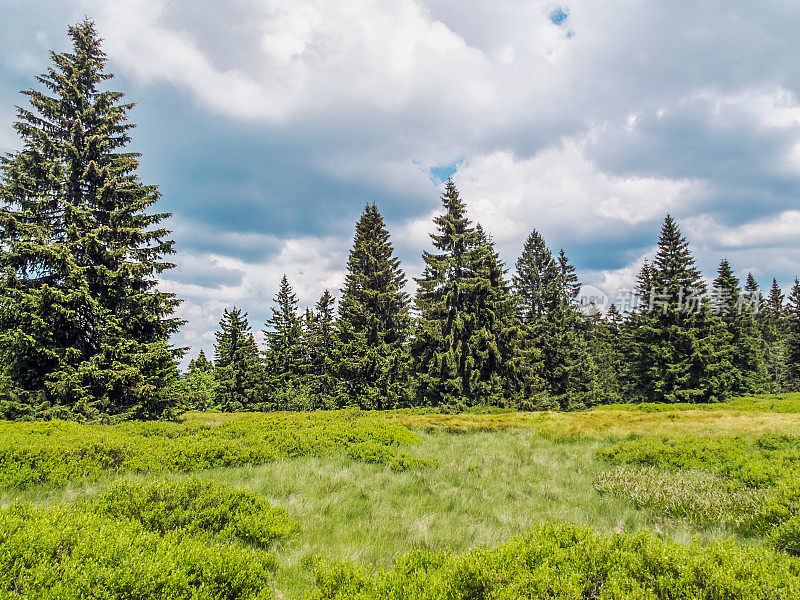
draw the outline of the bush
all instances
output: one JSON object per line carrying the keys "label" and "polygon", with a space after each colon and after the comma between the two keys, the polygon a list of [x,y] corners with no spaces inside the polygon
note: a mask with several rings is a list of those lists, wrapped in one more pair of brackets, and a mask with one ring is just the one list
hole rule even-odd
{"label": "bush", "polygon": [[285,510],[273,507],[265,498],[252,491],[232,488],[225,484],[192,478],[176,482],[150,482],[141,486],[124,480],[116,483],[90,505],[90,509],[99,514],[119,519],[129,519],[143,525],[145,529],[164,535],[170,531],[188,535],[208,535],[231,539],[238,539],[261,548],[266,548],[275,540],[285,538],[297,531],[299,525],[289,518]]}
{"label": "bush", "polygon": [[240,545],[224,544],[210,545],[202,540],[167,531],[163,536],[146,530],[141,524],[128,520],[115,520],[87,511],[61,506],[45,509],[16,505],[8,509],[0,509],[0,597],[45,600],[76,600],[90,598],[129,600],[160,598],[195,600],[247,600],[274,598],[268,587],[270,573],[277,565],[270,554]]}
{"label": "bush", "polygon": [[420,442],[417,436],[403,426],[357,411],[331,411],[333,412],[260,414],[250,413],[231,415],[216,413],[194,414],[182,423],[160,422],[131,422],[114,425],[82,424],[60,421],[28,423],[0,423],[0,487],[26,489],[41,485],[62,485],[72,480],[94,480],[107,472],[155,473],[180,472],[218,467],[262,464],[279,458],[329,454],[365,442],[394,447]]}
{"label": "bush", "polygon": [[460,557],[444,552],[414,551],[399,559],[392,570],[373,573],[354,563],[319,565],[316,574],[316,589],[312,596],[316,600],[397,600],[404,599],[425,600],[513,600],[524,598],[594,599],[599,600],[626,599],[680,599],[780,600],[800,597],[800,561],[765,548],[736,546],[732,541],[708,546],[693,545],[689,547],[662,541],[650,534],[600,536],[587,529],[566,525],[541,525],[528,534],[513,539],[494,549],[480,548]]}
{"label": "bush", "polygon": [[415,457],[405,452],[400,451],[399,448],[378,444],[374,442],[365,442],[349,446],[346,453],[350,458],[362,462],[388,465],[393,471],[404,471],[422,467],[435,465],[435,461]]}
{"label": "bush", "polygon": [[800,516],[794,516],[777,527],[772,532],[769,537],[771,544],[777,549],[788,553],[794,556],[800,556]]}
{"label": "bush", "polygon": [[792,475],[800,465],[800,437],[784,435],[764,435],[754,438],[728,437],[709,437],[685,435],[681,436],[636,437],[622,441],[609,448],[598,451],[598,457],[620,464],[632,464],[652,466],[663,468],[694,468],[706,470],[728,479],[735,485],[759,488],[773,486]]}
{"label": "bush", "polygon": [[677,518],[685,518],[700,526],[721,525],[732,526],[743,530],[761,527],[767,496],[765,491],[746,488],[734,489],[725,481],[716,476],[700,471],[682,471],[676,473],[650,467],[636,468],[622,466],[599,474],[595,481],[595,488],[600,492],[627,500],[637,508],[647,507]]}

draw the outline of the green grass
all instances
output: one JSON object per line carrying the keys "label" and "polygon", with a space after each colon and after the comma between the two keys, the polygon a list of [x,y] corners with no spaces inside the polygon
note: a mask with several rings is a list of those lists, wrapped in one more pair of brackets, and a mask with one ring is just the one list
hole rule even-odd
{"label": "green grass", "polygon": [[[626,561],[636,533],[648,532],[644,546],[666,565],[688,560],[708,578],[736,572],[744,560],[780,564],[770,577],[784,568],[800,574],[800,563],[788,563],[768,545],[794,553],[800,527],[793,516],[794,486],[778,493],[786,468],[793,468],[800,415],[766,410],[631,410],[627,407],[565,414],[486,411],[446,416],[432,411],[352,412],[264,415],[191,414],[183,423],[106,426],[1,424],[0,431],[11,435],[0,443],[8,452],[0,470],[8,478],[0,493],[0,506],[20,501],[41,505],[35,523],[67,523],[72,513],[91,541],[113,520],[143,548],[152,548],[163,562],[170,558],[159,539],[185,543],[200,561],[201,547],[225,549],[232,564],[249,555],[275,558],[259,571],[247,570],[243,598],[252,593],[252,582],[265,581],[277,598],[301,599],[313,592],[316,575],[329,586],[325,598],[357,596],[340,580],[350,578],[366,590],[363,597],[445,597],[432,595],[401,595],[407,582],[402,565],[433,564],[430,578],[420,574],[420,589],[431,589],[455,571],[493,583],[498,597],[518,597],[498,583],[497,559],[512,547],[524,552],[528,543],[515,535],[537,530],[536,543],[545,547],[556,539],[585,539],[608,550],[596,558],[599,571],[570,570],[576,594],[558,597],[663,597],[659,596],[593,596],[581,578],[607,573],[601,561],[612,555]],[[776,530],[750,537],[737,518],[762,498],[748,481],[758,474],[774,478],[764,514],[779,515]],[[88,473],[58,469],[59,458],[78,465],[86,456],[78,451],[99,440],[120,441],[127,459],[114,468],[98,468],[92,454]],[[40,451],[51,474],[42,485],[17,485],[10,475],[20,441],[23,448]],[[594,485],[610,472],[608,460],[631,465],[629,475],[611,482],[620,489],[601,494]],[[524,586],[527,577],[550,577],[547,565],[525,567],[515,562],[507,578]],[[715,576],[713,563],[699,559],[705,545],[730,540],[715,550],[723,566]],[[592,527],[596,533],[572,529],[542,529],[543,522]],[[693,439],[683,450],[670,449],[663,439]],[[745,490],[733,500],[716,494],[716,481],[727,491]],[[102,556],[86,551],[100,573],[106,573]],[[197,459],[224,456],[231,450],[234,461]],[[174,564],[177,573],[195,568],[189,564]],[[579,564],[580,551],[562,550]],[[769,428],[784,432],[784,436],[762,435]],[[635,497],[627,492],[639,485],[642,493]],[[481,550],[461,559],[482,545],[499,551]],[[35,568],[52,575],[43,561]],[[36,536],[20,537],[18,547]],[[663,539],[665,558],[656,549]],[[478,593],[453,597],[485,598]],[[762,466],[751,469],[754,455]],[[133,562],[126,572],[139,573]],[[58,540],[58,531],[43,537]],[[650,471],[641,476],[639,463]],[[123,533],[110,536],[122,543]],[[692,511],[705,511],[701,520]]]}
{"label": "green grass", "polygon": [[[411,548],[465,552],[482,544],[494,546],[543,522],[576,523],[607,532],[653,531],[667,539],[686,544],[695,538],[707,543],[736,533],[723,527],[695,530],[689,522],[666,517],[656,510],[639,510],[623,499],[598,494],[592,484],[603,465],[594,458],[595,452],[608,444],[592,439],[558,442],[526,430],[480,431],[456,435],[442,432],[420,433],[421,443],[413,449],[419,457],[439,464],[401,472],[386,465],[353,461],[343,452],[322,456],[281,459],[263,465],[213,469],[194,474],[205,481],[218,481],[257,492],[300,523],[300,530],[277,545],[278,564],[274,584],[279,597],[301,599],[312,588],[314,560],[354,560],[386,568]],[[27,491],[26,499],[49,503],[100,495],[114,480],[110,478],[82,487],[74,484],[67,490]],[[129,480],[147,485],[153,476],[138,475]],[[171,475],[168,480],[181,481],[183,476]]]}
{"label": "green grass", "polygon": [[[130,473],[186,472],[215,467],[265,463],[279,458],[326,454],[342,450],[358,444],[369,443],[376,447],[393,447],[418,443],[418,438],[406,428],[360,411],[332,411],[315,413],[280,413],[270,414],[248,413],[234,415],[193,413],[185,416],[182,423],[161,422],[125,423],[115,425],[83,424],[59,421],[24,423],[0,422],[0,487],[23,490],[41,486],[61,486],[71,481],[83,480],[92,481],[109,472]],[[394,461],[393,455],[385,451],[381,456]]]}

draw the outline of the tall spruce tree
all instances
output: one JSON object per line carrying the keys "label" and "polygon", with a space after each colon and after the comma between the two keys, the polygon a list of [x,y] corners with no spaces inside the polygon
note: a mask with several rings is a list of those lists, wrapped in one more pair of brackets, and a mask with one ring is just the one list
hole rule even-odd
{"label": "tall spruce tree", "polygon": [[2,170],[0,224],[0,342],[3,378],[12,392],[0,404],[0,411],[8,418],[64,417],[89,418],[112,414],[118,418],[151,418],[168,414],[177,401],[174,384],[177,380],[176,360],[182,352],[170,347],[169,338],[182,323],[171,315],[179,300],[157,289],[157,275],[174,266],[163,258],[174,252],[168,231],[159,225],[169,214],[150,212],[159,195],[155,186],[142,184],[137,174],[139,155],[125,151],[133,125],[126,119],[133,104],[123,101],[123,93],[102,89],[113,76],[105,71],[106,58],[93,23],[86,21],[69,28],[72,51],[51,54],[52,66],[36,79],[46,91],[26,90],[31,109],[18,108],[15,128],[23,143],[23,150],[0,158]]}
{"label": "tall spruce tree", "polygon": [[584,323],[575,306],[575,300],[581,288],[574,270],[562,249],[555,259],[541,235],[534,229],[526,240],[522,253],[516,263],[516,273],[513,280],[515,293],[528,345],[541,349],[542,375],[547,393],[557,407],[566,409],[596,402],[595,370],[586,340]]}
{"label": "tall spruce tree", "polygon": [[786,312],[784,304],[785,297],[777,281],[773,278],[770,291],[760,311],[758,320],[763,338],[767,347],[767,362],[772,392],[787,390],[787,351],[786,328]]}
{"label": "tall spruce tree", "polygon": [[496,250],[490,235],[477,223],[476,228],[479,255],[476,264],[480,266],[479,274],[488,284],[484,293],[475,295],[476,302],[478,350],[483,360],[483,374],[477,380],[475,386],[476,395],[517,406],[530,406],[543,394],[545,383],[541,376],[542,367],[541,350],[527,339],[526,330],[518,313],[518,304],[504,264]]}
{"label": "tall spruce tree", "polygon": [[785,312],[785,344],[786,352],[785,356],[788,379],[788,383],[793,391],[800,388],[800,281],[796,276],[788,297]]}
{"label": "tall spruce tree", "polygon": [[[768,380],[764,342],[756,323],[755,316],[757,308],[752,303],[753,289],[746,295],[739,286],[739,281],[726,258],[720,262],[717,276],[712,285],[712,310],[720,316],[727,330],[732,350],[731,358],[732,374],[731,394],[740,395],[767,392]],[[751,289],[755,281],[748,281]]]}
{"label": "tall spruce tree", "polygon": [[438,231],[430,236],[438,253],[423,252],[425,267],[419,279],[415,302],[419,317],[412,344],[413,363],[417,378],[417,397],[419,403],[456,406],[511,403],[529,383],[520,384],[523,373],[516,370],[511,378],[502,366],[505,362],[519,364],[517,357],[520,350],[509,340],[517,338],[510,331],[514,327],[506,306],[502,268],[487,238],[474,228],[466,214],[466,208],[452,180],[448,180],[442,198],[444,214],[433,219]]}
{"label": "tall spruce tree", "polygon": [[304,375],[306,370],[305,353],[303,338],[302,321],[298,314],[298,301],[285,273],[281,280],[278,291],[273,300],[272,315],[267,322],[265,330],[266,348],[264,355],[264,363],[266,378],[266,402],[275,408],[285,410],[294,410],[305,408],[307,397]]}
{"label": "tall spruce tree", "polygon": [[219,329],[216,333],[214,372],[216,383],[215,396],[216,404],[222,411],[231,412],[243,410],[253,410],[258,408],[260,387],[262,382],[262,373],[258,349],[251,330],[247,314],[235,306],[231,310],[225,309],[219,324]]}
{"label": "tall spruce tree", "polygon": [[641,400],[660,402],[708,402],[723,401],[729,397],[732,383],[730,358],[732,350],[729,336],[721,319],[712,313],[707,298],[703,298],[706,288],[686,240],[672,217],[668,214],[663,223],[656,255],[652,263],[645,263],[639,275],[637,291],[639,305],[629,319],[631,368],[629,375],[632,379],[630,388],[636,392]]}
{"label": "tall spruce tree", "polygon": [[337,329],[340,342],[338,375],[342,393],[340,403],[378,409],[390,408],[408,402],[407,372],[404,345],[408,335],[410,324],[408,295],[404,290],[406,278],[397,258],[382,216],[374,204],[367,204],[358,221],[347,265],[347,272],[340,302]]}
{"label": "tall spruce tree", "polygon": [[308,360],[309,409],[334,408],[338,394],[338,384],[336,376],[338,339],[336,334],[334,314],[334,298],[326,289],[316,304],[314,309],[305,320],[305,343]]}

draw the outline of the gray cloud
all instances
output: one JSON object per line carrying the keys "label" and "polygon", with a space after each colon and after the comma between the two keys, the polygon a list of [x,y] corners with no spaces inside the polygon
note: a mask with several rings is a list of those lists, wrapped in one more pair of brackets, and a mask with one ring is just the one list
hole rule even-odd
{"label": "gray cloud", "polygon": [[[723,254],[739,267],[788,281],[800,267],[795,199],[800,191],[800,76],[794,64],[800,45],[800,15],[791,2],[674,2],[514,1],[376,0],[372,2],[305,0],[170,1],[160,0],[10,0],[0,32],[0,148],[13,148],[10,107],[46,63],[46,49],[65,47],[64,25],[87,14],[97,19],[120,87],[136,102],[134,147],[143,152],[143,179],[161,185],[163,209],[174,212],[179,268],[165,283],[190,300],[182,310],[189,322],[182,341],[208,348],[214,323],[225,304],[236,302],[263,320],[280,274],[286,270],[297,283],[303,303],[311,303],[325,286],[338,288],[356,217],[366,201],[376,201],[385,213],[410,276],[416,274],[440,194],[429,168],[457,163],[455,175],[474,217],[492,232],[508,264],[512,264],[530,227],[540,228],[553,248],[564,247],[589,281],[630,281],[638,260],[653,247],[664,212],[671,211],[683,223],[704,268],[712,270]],[[569,14],[559,27],[549,17],[557,7]]]}

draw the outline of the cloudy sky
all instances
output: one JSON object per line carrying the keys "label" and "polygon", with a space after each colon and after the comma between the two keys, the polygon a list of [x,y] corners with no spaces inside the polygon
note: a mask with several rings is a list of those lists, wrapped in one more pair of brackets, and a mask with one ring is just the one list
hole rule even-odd
{"label": "cloudy sky", "polygon": [[708,275],[727,256],[741,276],[751,270],[765,287],[773,276],[784,286],[800,271],[800,74],[800,12],[790,0],[758,3],[730,0],[700,2],[465,0],[0,0],[0,152],[19,147],[11,126],[20,90],[34,86],[33,75],[45,69],[49,50],[67,48],[66,26],[88,16],[98,22],[117,87],[135,101],[133,149],[143,153],[141,178],[160,187],[177,244],[177,266],[163,283],[186,300],[179,312],[188,322],[176,342],[209,350],[222,309],[235,303],[249,311],[254,330],[263,327],[281,273],[287,273],[303,304],[313,303],[324,288],[339,290],[355,222],[366,201],[379,204],[409,276],[418,275],[443,179],[452,174],[474,218],[492,233],[504,258],[512,265],[530,228],[538,228],[553,249],[564,248],[586,281],[610,292],[630,284],[642,258],[651,254],[665,212],[676,216]]}

